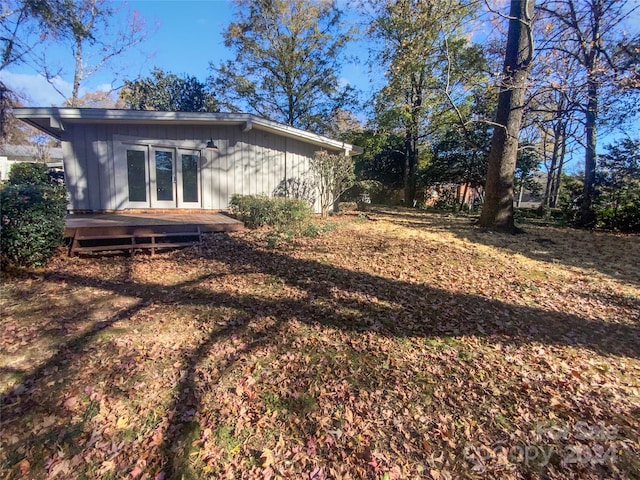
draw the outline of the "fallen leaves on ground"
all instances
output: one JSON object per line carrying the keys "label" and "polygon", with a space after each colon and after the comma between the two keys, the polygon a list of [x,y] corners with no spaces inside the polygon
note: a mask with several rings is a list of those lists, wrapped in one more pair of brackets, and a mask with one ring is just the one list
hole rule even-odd
{"label": "fallen leaves on ground", "polygon": [[477,229],[470,220],[405,210],[377,210],[364,219],[343,217],[322,235],[271,248],[264,231],[211,235],[200,250],[183,250],[155,256],[68,258],[61,254],[47,269],[3,276],[0,352],[1,421],[0,478],[234,478],[375,479],[428,478],[636,478],[640,467],[640,273],[633,259],[640,258],[639,237],[528,226],[524,235],[508,236]]}

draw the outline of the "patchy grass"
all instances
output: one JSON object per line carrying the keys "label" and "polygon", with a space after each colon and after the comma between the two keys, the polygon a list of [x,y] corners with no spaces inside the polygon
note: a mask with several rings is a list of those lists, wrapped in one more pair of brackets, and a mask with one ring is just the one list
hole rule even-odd
{"label": "patchy grass", "polygon": [[525,234],[510,237],[477,229],[470,220],[406,210],[381,209],[314,228],[310,235],[275,246],[266,231],[211,235],[201,249],[166,253],[155,257],[58,258],[46,269],[4,275],[0,308],[0,385],[1,393],[0,478],[547,478],[637,478],[640,467],[640,272],[634,259],[640,258],[639,237],[566,230],[528,225]]}

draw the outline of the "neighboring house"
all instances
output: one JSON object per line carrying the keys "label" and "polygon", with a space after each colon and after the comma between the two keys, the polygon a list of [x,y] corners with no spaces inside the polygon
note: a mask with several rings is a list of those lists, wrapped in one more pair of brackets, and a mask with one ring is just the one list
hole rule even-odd
{"label": "neighboring house", "polygon": [[537,187],[532,190],[527,188],[521,189],[516,189],[515,193],[516,207],[529,208],[537,208],[542,204],[547,180],[547,173],[540,171],[533,172],[533,184]]}
{"label": "neighboring house", "polygon": [[458,209],[464,207],[471,209],[479,205],[483,199],[483,191],[482,187],[473,187],[469,184],[459,183],[441,183],[428,187],[425,191],[425,206],[432,207],[440,202],[443,202],[458,206]]}
{"label": "neighboring house", "polygon": [[0,180],[6,180],[12,165],[16,163],[28,162],[32,163],[39,162],[45,157],[46,163],[50,168],[62,168],[62,148],[56,147],[47,147],[32,145],[14,145],[6,144],[0,146]]}
{"label": "neighboring house", "polygon": [[66,185],[71,197],[70,210],[77,212],[115,211],[131,209],[212,209],[227,209],[232,194],[271,194],[292,178],[306,178],[310,177],[309,160],[318,149],[351,156],[363,153],[359,147],[247,114],[237,113],[170,112],[102,109],[42,108],[17,108],[12,111],[16,117],[61,141],[62,145]]}

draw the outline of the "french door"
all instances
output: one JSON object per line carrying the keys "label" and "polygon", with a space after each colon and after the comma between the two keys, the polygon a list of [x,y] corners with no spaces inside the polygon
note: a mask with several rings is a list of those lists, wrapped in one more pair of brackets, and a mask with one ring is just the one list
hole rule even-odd
{"label": "french door", "polygon": [[198,150],[193,150],[169,147],[152,147],[148,149],[141,147],[128,147],[126,152],[127,158],[127,163],[129,206],[133,208],[201,208],[200,154]]}

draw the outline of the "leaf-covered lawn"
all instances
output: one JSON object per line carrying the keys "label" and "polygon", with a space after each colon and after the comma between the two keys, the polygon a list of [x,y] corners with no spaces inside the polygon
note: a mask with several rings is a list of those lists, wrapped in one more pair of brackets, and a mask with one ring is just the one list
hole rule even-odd
{"label": "leaf-covered lawn", "polygon": [[1,391],[0,478],[200,478],[383,479],[420,478],[638,478],[640,466],[640,238],[529,226],[525,235],[507,236],[478,230],[469,220],[408,211],[382,210],[365,219],[340,216],[330,232],[270,249],[262,231],[212,235],[202,248],[147,257],[57,258],[46,270],[4,276],[0,306],[0,387]]}

